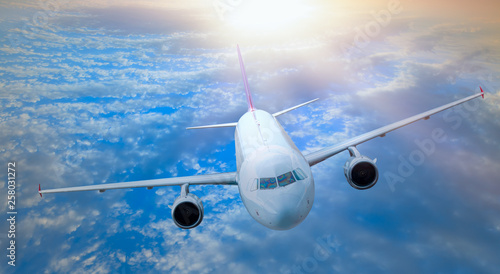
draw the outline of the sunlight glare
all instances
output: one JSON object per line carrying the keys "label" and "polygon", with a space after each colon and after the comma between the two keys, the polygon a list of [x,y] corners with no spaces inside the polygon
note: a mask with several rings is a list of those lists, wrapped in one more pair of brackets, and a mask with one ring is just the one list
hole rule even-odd
{"label": "sunlight glare", "polygon": [[247,1],[239,7],[237,12],[233,13],[229,20],[230,24],[236,29],[246,31],[263,32],[282,31],[290,28],[291,25],[299,24],[308,18],[312,8],[311,8],[301,1],[271,0],[265,1],[263,0]]}

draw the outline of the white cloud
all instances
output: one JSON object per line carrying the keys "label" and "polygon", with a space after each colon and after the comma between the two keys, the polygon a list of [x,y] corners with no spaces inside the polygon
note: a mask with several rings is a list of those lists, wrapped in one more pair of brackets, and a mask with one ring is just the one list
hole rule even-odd
{"label": "white cloud", "polygon": [[[233,131],[223,130],[185,132],[182,127],[236,121],[246,108],[236,55],[230,34],[216,30],[200,31],[199,20],[183,26],[174,24],[163,30],[164,22],[155,26],[133,26],[126,14],[133,14],[133,7],[142,6],[139,18],[146,19],[147,5],[158,5],[158,0],[130,7],[121,2],[91,2],[83,9],[78,2],[67,3],[45,29],[12,17],[4,22],[17,25],[9,34],[32,34],[26,44],[0,46],[0,66],[2,111],[0,115],[0,158],[4,163],[15,159],[19,166],[19,208],[26,213],[19,223],[23,261],[20,272],[45,266],[48,272],[106,272],[129,269],[139,272],[222,272],[276,272],[285,266],[302,265],[303,259],[313,252],[315,238],[327,232],[342,238],[342,252],[317,267],[320,272],[333,268],[355,273],[362,269],[401,270],[404,263],[418,267],[422,254],[430,255],[429,268],[420,268],[424,272],[449,271],[443,260],[478,271],[495,271],[494,240],[498,238],[496,170],[499,162],[497,150],[499,83],[493,76],[481,81],[490,86],[482,107],[467,119],[457,131],[446,131],[453,141],[443,146],[393,194],[380,182],[372,191],[360,192],[351,189],[343,178],[341,166],[346,157],[342,154],[314,167],[317,192],[313,210],[304,223],[291,231],[279,232],[267,230],[250,217],[240,200],[237,188],[232,186],[192,187],[191,191],[202,198],[206,211],[204,222],[194,230],[184,231],[173,225],[168,208],[179,194],[178,188],[159,188],[152,192],[116,190],[101,194],[87,193],[37,196],[37,182],[47,188],[131,180],[234,170],[234,155],[227,148],[233,140]],[[311,29],[306,37],[262,39],[243,38],[244,56],[256,106],[272,111],[318,97],[324,100],[278,118],[306,153],[334,143],[438,105],[469,92],[477,86],[480,74],[498,72],[497,22],[474,22],[462,17],[459,23],[446,23],[438,18],[424,22],[417,17],[399,17],[363,50],[346,57],[337,44],[354,37],[345,34],[357,20],[363,23],[366,18],[350,13],[353,21],[341,26],[334,17]],[[438,118],[363,145],[362,151],[371,151],[386,159],[380,162],[381,170],[397,169],[397,154],[408,155],[414,147],[413,139],[443,122]],[[39,8],[36,1],[9,5],[27,13]],[[173,23],[190,21],[179,13],[164,20]]]}

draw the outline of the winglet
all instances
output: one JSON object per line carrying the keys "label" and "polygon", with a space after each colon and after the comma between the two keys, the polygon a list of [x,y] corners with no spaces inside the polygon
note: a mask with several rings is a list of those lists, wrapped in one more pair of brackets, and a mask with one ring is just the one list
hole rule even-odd
{"label": "winglet", "polygon": [[251,94],[250,92],[248,83],[246,73],[243,62],[240,50],[239,45],[237,45],[237,49],[238,53],[240,67],[242,75],[244,82],[245,89],[248,105],[248,111],[250,112],[255,110],[254,106],[253,105]]}
{"label": "winglet", "polygon": [[42,196],[41,190],[41,186],[39,183],[39,191],[38,191],[40,195],[41,198]]}
{"label": "winglet", "polygon": [[481,87],[480,85],[481,95],[484,100],[484,92],[482,88]]}

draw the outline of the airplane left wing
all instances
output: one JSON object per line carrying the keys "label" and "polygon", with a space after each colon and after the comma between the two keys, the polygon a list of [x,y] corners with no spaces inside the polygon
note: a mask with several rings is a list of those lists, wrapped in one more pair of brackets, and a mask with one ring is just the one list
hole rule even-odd
{"label": "airplane left wing", "polygon": [[105,190],[114,189],[133,188],[146,187],[150,189],[154,187],[164,186],[191,185],[237,185],[236,178],[236,172],[231,172],[227,173],[220,173],[204,175],[200,175],[180,177],[169,178],[139,181],[104,184],[61,188],[44,190],[43,191],[39,184],[39,193],[40,195],[48,193],[75,192],[80,191],[99,190],[99,192],[104,192]]}
{"label": "airplane left wing", "polygon": [[476,94],[433,109],[425,112],[391,124],[358,136],[343,142],[339,144],[324,148],[315,152],[305,155],[305,157],[311,167],[312,166],[325,160],[349,148],[360,144],[375,138],[378,137],[384,137],[387,133],[422,119],[427,120],[432,115],[458,105],[481,96],[484,98],[484,92],[481,87],[481,93]]}

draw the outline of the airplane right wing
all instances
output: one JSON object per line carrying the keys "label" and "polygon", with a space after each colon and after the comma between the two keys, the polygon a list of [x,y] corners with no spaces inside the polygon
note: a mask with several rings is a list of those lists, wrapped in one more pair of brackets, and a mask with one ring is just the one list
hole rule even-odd
{"label": "airplane right wing", "polygon": [[425,112],[391,124],[358,136],[343,142],[339,144],[324,148],[315,152],[305,155],[305,157],[311,167],[312,166],[325,160],[343,151],[377,137],[384,137],[387,133],[422,119],[427,120],[432,115],[458,105],[478,97],[481,96],[484,98],[484,92],[480,86],[481,93],[476,94],[433,109]]}
{"label": "airplane right wing", "polygon": [[50,193],[73,192],[82,191],[99,190],[100,193],[110,189],[136,188],[143,187],[150,189],[154,187],[165,186],[180,186],[185,184],[192,185],[237,185],[236,178],[236,172],[230,172],[226,173],[219,173],[204,175],[199,175],[180,177],[167,178],[161,179],[147,180],[128,182],[93,185],[81,186],[62,188],[42,190],[39,184],[39,192],[40,196],[43,194]]}

